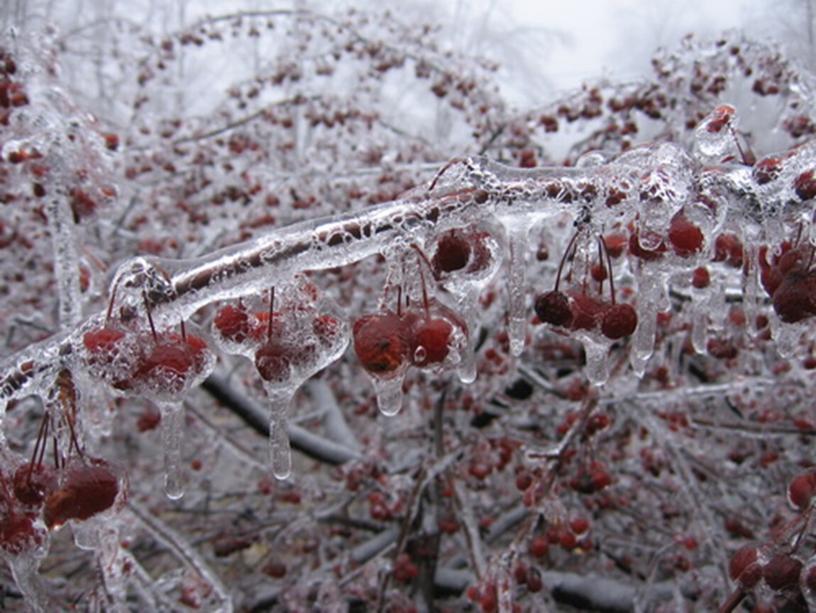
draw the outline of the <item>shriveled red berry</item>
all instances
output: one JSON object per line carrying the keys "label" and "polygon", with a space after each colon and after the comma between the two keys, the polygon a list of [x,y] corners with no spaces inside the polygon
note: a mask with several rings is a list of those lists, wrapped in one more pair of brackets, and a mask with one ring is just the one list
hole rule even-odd
{"label": "shriveled red berry", "polygon": [[540,295],[536,299],[534,307],[536,314],[541,321],[552,325],[564,327],[569,326],[572,319],[572,314],[568,297],[557,289]]}
{"label": "shriveled red berry", "polygon": [[787,494],[789,502],[796,508],[800,510],[807,508],[816,493],[816,469],[812,469],[798,475],[792,479],[788,486]]}
{"label": "shriveled red berry", "polygon": [[92,464],[76,464],[68,467],[62,486],[46,498],[43,515],[45,523],[50,529],[58,527],[69,520],[85,520],[110,508],[113,504],[119,491],[119,485],[117,477],[104,461],[96,460]]}
{"label": "shriveled red berry", "polygon": [[632,334],[635,330],[637,326],[638,320],[637,314],[634,308],[628,304],[617,303],[606,308],[601,324],[601,331],[603,335],[612,340],[616,340]]}
{"label": "shriveled red berry", "polygon": [[401,317],[392,313],[365,315],[357,320],[353,326],[354,348],[360,362],[367,371],[382,376],[393,375],[404,365],[408,362],[410,355],[409,331]]}
{"label": "shriveled red berry", "polygon": [[763,568],[762,574],[766,582],[771,589],[780,590],[790,587],[797,584],[799,580],[799,576],[803,565],[801,561],[786,554],[777,554],[771,558]]}
{"label": "shriveled red berry", "polygon": [[703,234],[699,227],[694,224],[680,211],[671,220],[668,234],[669,240],[675,253],[682,257],[687,257],[699,252],[702,249],[704,238]]}

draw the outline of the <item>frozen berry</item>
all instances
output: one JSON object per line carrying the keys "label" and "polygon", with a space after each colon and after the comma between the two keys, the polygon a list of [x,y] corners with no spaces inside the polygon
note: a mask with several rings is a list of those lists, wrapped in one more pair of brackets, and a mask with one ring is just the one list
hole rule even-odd
{"label": "frozen berry", "polygon": [[635,331],[638,321],[637,313],[631,305],[619,303],[610,306],[605,310],[601,324],[601,331],[603,335],[612,340],[616,340],[630,335]]}
{"label": "frozen berry", "polygon": [[534,307],[536,314],[541,321],[552,325],[564,327],[569,326],[572,319],[572,314],[568,297],[557,289],[537,296]]}

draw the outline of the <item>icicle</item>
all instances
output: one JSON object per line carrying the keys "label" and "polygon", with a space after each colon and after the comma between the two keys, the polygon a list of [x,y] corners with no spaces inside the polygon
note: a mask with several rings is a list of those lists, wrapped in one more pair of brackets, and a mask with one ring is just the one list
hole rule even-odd
{"label": "icicle", "polygon": [[609,376],[608,363],[608,356],[609,344],[589,337],[588,335],[583,335],[581,340],[584,349],[586,360],[585,373],[591,384],[598,386],[603,385],[607,381]]}
{"label": "icicle", "polygon": [[285,480],[291,475],[292,465],[290,442],[287,427],[287,416],[290,409],[295,392],[297,388],[293,386],[282,386],[266,385],[266,391],[271,407],[269,427],[269,452],[272,471],[276,479]]}
{"label": "icicle", "polygon": [[74,225],[67,195],[58,189],[53,197],[47,202],[47,209],[53,247],[54,267],[59,295],[59,317],[60,327],[64,330],[70,330],[76,327],[82,320],[82,302],[79,278],[79,260],[74,233]]}
{"label": "icicle", "polygon": [[184,494],[184,478],[182,464],[182,445],[184,430],[184,413],[183,402],[165,402],[159,403],[161,415],[160,429],[164,456],[164,486],[165,494],[172,500],[179,500]]}
{"label": "icicle", "polygon": [[704,354],[706,351],[708,324],[710,308],[708,297],[700,296],[698,292],[694,292],[693,297],[693,301],[690,306],[692,322],[691,339],[693,348],[697,354]]}
{"label": "icicle", "polygon": [[402,387],[404,376],[398,376],[390,379],[385,379],[372,377],[372,381],[375,391],[379,410],[384,415],[389,417],[397,415],[402,407],[403,397]]}
{"label": "icicle", "polygon": [[642,377],[645,372],[646,365],[653,354],[656,334],[656,320],[659,304],[662,278],[652,271],[643,271],[640,276],[640,286],[638,290],[638,301],[637,305],[638,317],[638,325],[635,331],[633,341],[633,350],[630,358],[630,362],[635,373],[638,377]]}
{"label": "icicle", "polygon": [[526,299],[525,287],[526,255],[529,224],[525,222],[514,224],[508,231],[509,236],[510,256],[508,264],[507,280],[509,320],[508,332],[510,341],[510,350],[512,355],[517,357],[521,355],[524,349],[527,320]]}

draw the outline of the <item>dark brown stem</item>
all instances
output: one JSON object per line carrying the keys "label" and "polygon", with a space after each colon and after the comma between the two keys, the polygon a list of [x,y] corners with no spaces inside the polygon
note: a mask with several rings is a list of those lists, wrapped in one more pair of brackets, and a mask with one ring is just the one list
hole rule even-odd
{"label": "dark brown stem", "polygon": [[158,336],[154,324],[149,303],[147,296],[146,291],[142,291],[143,300],[146,311],[148,321],[154,341],[158,345]]}
{"label": "dark brown stem", "polygon": [[613,306],[615,303],[615,291],[613,277],[613,271],[612,266],[611,257],[601,237],[599,235],[599,248],[602,248],[606,256],[607,269],[610,283],[611,303]]}
{"label": "dark brown stem", "polygon": [[275,294],[275,288],[273,285],[270,289],[269,316],[268,326],[267,333],[267,342],[271,343],[272,339],[273,325],[274,310]]}

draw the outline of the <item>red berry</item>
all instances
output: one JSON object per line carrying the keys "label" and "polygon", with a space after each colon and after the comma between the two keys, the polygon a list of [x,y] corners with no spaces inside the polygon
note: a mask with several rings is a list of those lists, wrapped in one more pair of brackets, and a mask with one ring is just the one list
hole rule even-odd
{"label": "red berry", "polygon": [[704,266],[696,267],[692,274],[692,286],[697,289],[703,289],[709,286],[710,282],[710,274],[708,268]]}
{"label": "red berry", "polygon": [[570,305],[572,316],[570,328],[574,330],[582,329],[585,330],[595,330],[603,315],[605,307],[603,302],[582,292],[572,292],[570,295],[571,300]]}
{"label": "red berry", "polygon": [[762,574],[768,586],[775,590],[780,590],[797,584],[799,580],[799,576],[803,565],[801,561],[788,555],[782,554],[777,554],[771,558],[763,568]]}
{"label": "red berry", "polygon": [[536,314],[541,321],[552,325],[565,327],[569,326],[572,319],[572,314],[568,297],[563,293],[557,290],[555,290],[539,295],[536,299],[534,307]]}
{"label": "red berry", "polygon": [[773,293],[773,308],[782,321],[788,323],[796,323],[816,314],[816,274],[794,271],[785,275],[779,285]]}
{"label": "red berry", "polygon": [[742,267],[743,257],[743,245],[739,238],[733,233],[724,233],[717,236],[714,247],[715,251],[714,257],[714,261],[724,261],[730,266],[737,268]]}
{"label": "red berry", "polygon": [[24,504],[38,507],[44,500],[57,486],[57,478],[53,470],[48,465],[25,463],[16,469],[13,479],[13,489],[15,497]]}
{"label": "red berry", "polygon": [[49,528],[55,528],[72,519],[85,520],[111,507],[119,491],[118,478],[103,460],[94,460],[91,464],[75,464],[67,469],[62,486],[46,498],[43,514],[44,521]]}
{"label": "red berry", "polygon": [[577,517],[570,520],[569,524],[570,528],[574,534],[579,535],[586,533],[589,529],[590,525],[589,520],[583,517]]}
{"label": "red berry", "polygon": [[392,313],[365,315],[356,321],[353,327],[354,349],[362,365],[367,371],[382,376],[394,375],[403,365],[407,364],[410,354],[410,344],[405,323],[401,317]]}
{"label": "red berry", "polygon": [[0,550],[11,555],[18,555],[39,548],[45,541],[46,535],[45,530],[34,525],[37,517],[35,513],[24,513],[14,510],[9,510],[4,516],[3,520],[0,524]]}
{"label": "red berry", "polygon": [[548,540],[545,536],[539,535],[534,537],[530,543],[529,549],[530,555],[531,555],[537,558],[541,558],[547,555],[549,548],[549,544]]}
{"label": "red berry", "polygon": [[643,247],[640,241],[639,231],[635,230],[630,234],[629,241],[629,253],[634,257],[647,261],[654,261],[662,258],[666,250],[665,242],[661,240],[655,248],[651,249],[647,249]]}
{"label": "red berry", "polygon": [[438,273],[443,272],[448,273],[463,269],[467,266],[469,260],[471,255],[471,248],[469,243],[461,231],[457,230],[452,230],[442,235],[437,244],[436,251],[431,261],[434,271]]}
{"label": "red berry", "polygon": [[104,135],[104,139],[106,148],[110,150],[117,150],[119,145],[119,136],[113,133],[109,133]]}
{"label": "red berry", "polygon": [[83,343],[87,350],[94,356],[99,356],[105,354],[109,355],[115,352],[118,348],[119,343],[125,335],[124,331],[112,327],[106,326],[102,328],[88,332],[83,337]]}
{"label": "red berry", "polygon": [[219,310],[214,319],[212,324],[217,328],[218,332],[225,340],[236,343],[242,343],[247,339],[250,329],[249,316],[244,308],[228,305]]}
{"label": "red berry", "polygon": [[807,508],[816,492],[816,470],[810,470],[794,477],[789,484],[787,492],[789,502],[796,508],[803,511]]}
{"label": "red berry", "polygon": [[731,579],[738,582],[743,586],[747,588],[752,588],[758,582],[762,575],[761,568],[758,561],[759,553],[758,548],[752,545],[745,545],[736,551],[732,556],[729,562],[729,575]]}
{"label": "red berry", "polygon": [[160,338],[147,355],[140,360],[134,375],[136,381],[149,389],[174,394],[181,392],[187,385],[191,376],[200,374],[206,363],[207,346],[205,341],[199,337],[191,335],[187,335],[186,339],[176,334],[167,334]]}
{"label": "red berry", "polygon": [[816,176],[814,176],[814,170],[808,170],[798,175],[794,182],[794,190],[799,198],[804,201],[816,197]]}
{"label": "red berry", "polygon": [[269,382],[280,383],[284,383],[290,381],[292,362],[291,358],[292,348],[275,340],[270,340],[262,345],[255,353],[255,365],[262,379]]}
{"label": "red berry", "polygon": [[704,238],[702,231],[695,225],[688,220],[682,212],[678,212],[672,219],[670,225],[668,235],[674,251],[678,255],[682,257],[686,257],[698,252],[702,249]]}
{"label": "red berry", "polygon": [[526,581],[527,588],[529,592],[534,593],[541,591],[543,587],[543,583],[540,571],[534,567],[530,567],[527,572]]}
{"label": "red berry", "polygon": [[782,168],[782,165],[780,159],[776,157],[766,157],[756,163],[753,169],[753,176],[757,184],[762,185],[766,184],[777,178]]}
{"label": "red berry", "polygon": [[263,568],[262,572],[268,576],[274,578],[280,578],[284,577],[287,573],[287,569],[286,565],[278,561],[272,560],[266,564]]}
{"label": "red berry", "polygon": [[638,321],[637,313],[631,305],[619,303],[610,306],[605,310],[601,324],[601,331],[603,335],[612,340],[616,340],[630,335],[635,331]]}
{"label": "red berry", "polygon": [[715,108],[709,116],[706,123],[706,131],[710,133],[718,133],[722,131],[725,126],[729,125],[737,109],[730,105],[724,104]]}
{"label": "red berry", "polygon": [[411,339],[411,357],[414,365],[420,367],[443,362],[448,355],[453,329],[452,325],[444,319],[438,318],[423,319],[414,327]]}
{"label": "red berry", "polygon": [[816,592],[816,564],[811,562],[809,566],[805,567],[802,573],[801,580],[803,587],[807,590],[811,592]]}

